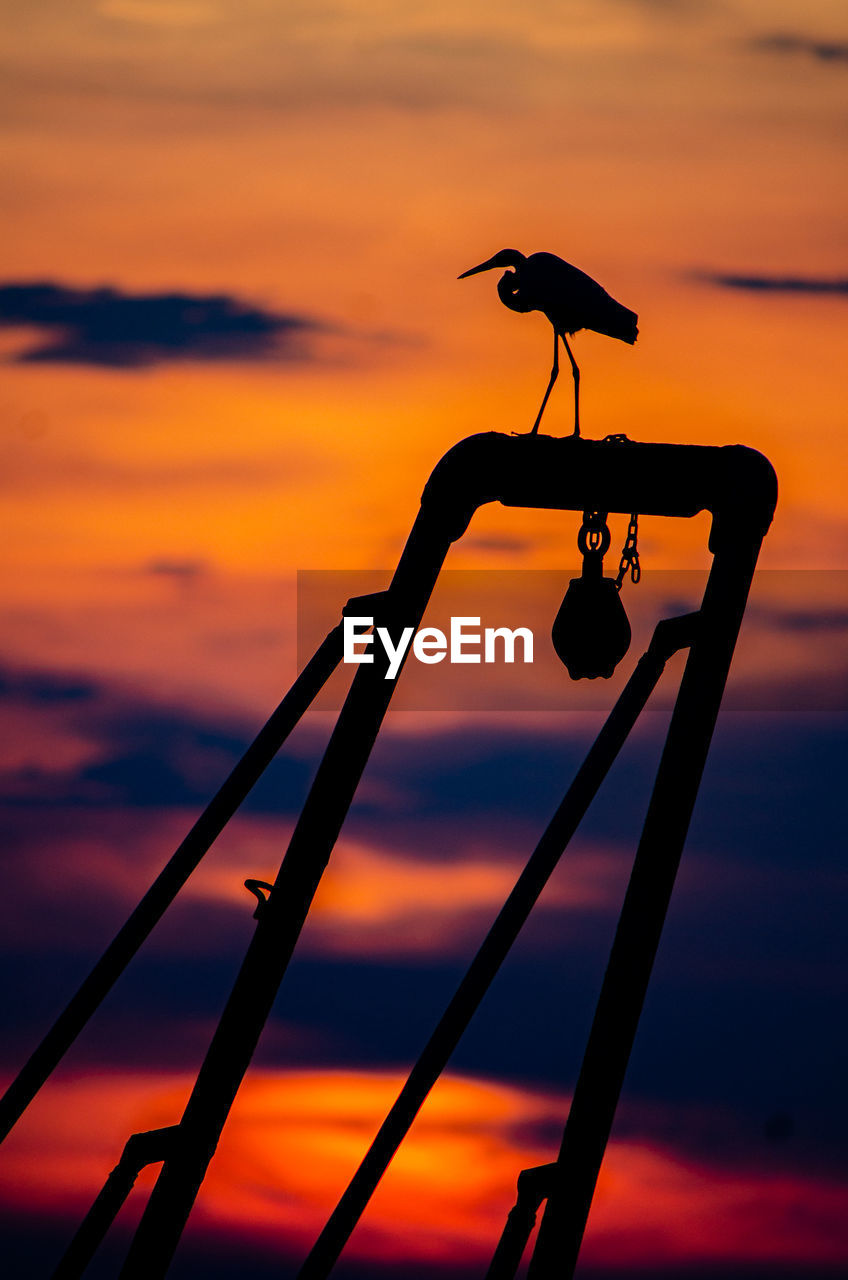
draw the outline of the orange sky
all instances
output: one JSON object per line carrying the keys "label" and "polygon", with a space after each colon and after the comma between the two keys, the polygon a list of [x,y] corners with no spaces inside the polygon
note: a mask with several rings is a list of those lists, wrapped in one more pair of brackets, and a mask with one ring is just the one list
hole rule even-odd
{"label": "orange sky", "polygon": [[[456,275],[505,246],[555,252],[589,272],[641,318],[634,349],[590,333],[576,336],[584,434],[710,444],[745,443],[765,452],[778,470],[781,498],[762,561],[765,568],[830,569],[846,566],[845,292],[734,290],[708,279],[712,274],[845,281],[847,13],[843,0],[727,0],[726,4],[616,0],[450,0],[415,7],[383,0],[40,0],[7,0],[0,46],[3,165],[8,191],[0,258],[0,284],[33,281],[136,293],[223,293],[268,310],[316,320],[293,352],[253,359],[163,361],[138,370],[14,360],[39,337],[31,328],[2,328],[2,658],[10,665],[89,674],[167,706],[207,707],[255,721],[273,707],[295,670],[295,572],[304,569],[381,569],[396,563],[429,471],[448,446],[474,431],[529,429],[548,375],[549,329],[543,317],[511,315],[498,303],[493,275],[457,282]],[[671,1264],[728,1257],[833,1260],[845,1187],[684,1166],[679,1152],[619,1144],[586,1246],[599,1265],[627,1258]],[[227,1231],[292,1225],[306,1244],[356,1157],[339,1134],[370,1135],[385,1080],[304,1073],[286,1080],[254,1079],[204,1195]],[[551,1103],[488,1081],[451,1078],[363,1238],[379,1256],[387,1223],[409,1208],[408,1234],[436,1256],[490,1250],[520,1167],[548,1156],[512,1134]],[[493,915],[513,869],[466,845],[447,877],[456,918],[444,910],[445,872],[352,839],[317,904],[316,937],[337,953],[451,946],[467,918]],[[137,1116],[128,1101],[135,1079],[67,1082],[77,1104],[39,1203],[82,1206]],[[453,567],[558,568],[575,565],[576,516],[485,508],[449,561]],[[4,752],[14,764],[72,772],[96,749],[82,730],[52,711],[12,723]],[[58,836],[52,873],[73,887],[98,874],[117,904],[132,896],[122,869],[109,868],[120,817],[101,842]],[[707,520],[642,524],[644,569],[705,567]],[[317,1119],[298,1134],[317,1170],[315,1187],[289,1187],[290,1150],[258,1142],[250,1108],[282,1107]],[[746,678],[827,665],[831,653],[792,633],[739,654]],[[550,907],[606,905],[612,852],[592,849]],[[6,1202],[30,1193],[44,1132],[64,1106],[57,1094],[4,1175]],[[194,892],[227,903],[242,892],[229,852]],[[267,875],[279,850],[280,830],[245,824],[241,833]],[[74,1128],[94,1093],[116,1121],[107,1137]],[[434,1170],[483,1164],[498,1183],[438,1183]],[[563,379],[548,410],[547,430],[567,433],[571,389]],[[775,577],[762,598],[792,607],[797,587]],[[842,584],[831,577],[816,598],[836,611]],[[252,1191],[241,1191],[240,1170],[259,1160],[262,1173]],[[138,843],[137,874],[152,864],[150,831]],[[762,1224],[753,1253],[740,1204]],[[789,1239],[780,1225],[795,1212],[807,1225]],[[172,1097],[184,1080],[144,1082]]]}
{"label": "orange sky", "polygon": [[[53,660],[76,666],[82,658],[72,635],[81,602],[94,618],[106,607],[124,642],[126,610],[158,607],[169,583],[139,581],[153,560],[197,563],[255,630],[275,628],[288,648],[278,584],[297,568],[382,567],[395,561],[428,471],[447,446],[474,429],[521,429],[532,421],[550,359],[545,319],[507,314],[488,276],[457,284],[456,274],[504,244],[554,251],[584,267],[640,315],[640,339],[633,351],[592,334],[578,337],[586,433],[752,445],[767,452],[780,473],[781,501],[763,563],[774,566],[840,566],[845,560],[843,385],[844,298],[730,291],[697,279],[699,271],[838,277],[843,265],[845,169],[841,159],[845,64],[764,49],[756,41],[795,26],[793,4],[670,7],[611,0],[545,6],[341,4],[319,13],[298,4],[125,1],[67,4],[16,5],[5,30],[4,165],[11,193],[4,242],[4,277],[136,290],[223,290],[262,306],[316,317],[332,330],[309,338],[309,360],[164,364],[137,373],[64,365],[7,365],[4,371],[4,644],[21,658],[50,629]],[[547,514],[482,511],[474,528],[522,534],[528,545],[509,566],[573,563],[572,522]],[[657,523],[643,530],[655,564],[704,562],[704,530]],[[805,31],[837,40],[846,24],[840,0],[818,0],[804,8]],[[559,387],[549,412],[550,430],[566,430],[569,393]],[[192,642],[216,623],[195,600]],[[32,334],[4,330],[4,349],[18,351]],[[481,564],[479,555],[457,548],[456,564]],[[264,706],[269,693],[253,684],[251,702]]]}

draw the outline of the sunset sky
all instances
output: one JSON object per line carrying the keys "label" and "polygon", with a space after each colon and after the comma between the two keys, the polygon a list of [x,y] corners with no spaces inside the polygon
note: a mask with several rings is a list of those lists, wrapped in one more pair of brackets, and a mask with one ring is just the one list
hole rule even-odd
{"label": "sunset sky", "polygon": [[[772,460],[781,487],[590,1224],[581,1269],[598,1280],[643,1274],[701,1280],[821,1280],[843,1273],[848,1245],[845,790],[848,761],[848,531],[846,419],[848,16],[843,0],[432,0],[427,6],[378,0],[5,0],[0,41],[4,215],[0,275],[3,451],[0,788],[3,798],[0,1072],[10,1081],[296,675],[297,572],[327,570],[330,587],[396,565],[428,474],[448,447],[478,430],[529,430],[549,373],[550,328],[542,315],[514,316],[497,302],[495,274],[455,278],[502,247],[555,252],[588,272],[640,317],[635,348],[586,332],[575,337],[585,435],[756,447]],[[180,1280],[294,1275],[595,735],[614,690],[572,684],[552,667],[551,712],[528,685],[510,693],[508,710],[474,710],[452,694],[390,713],[171,1275]],[[668,718],[648,712],[353,1239],[339,1277],[483,1276],[524,1168],[554,1159]],[[11,1277],[48,1275],[132,1132],[177,1121],[253,928],[244,877],[273,878],[334,718],[312,712],[0,1152],[0,1228]],[[490,507],[480,510],[447,566],[510,573],[476,580],[480,592],[531,592],[541,639],[552,621],[545,588],[577,567],[576,515]],[[644,585],[623,591],[636,636],[619,688],[659,612],[695,607],[709,560],[707,516],[642,520]],[[93,1277],[112,1275],[153,1178],[146,1172]],[[554,435],[571,429],[567,367],[543,424]],[[627,521],[611,517],[614,568]]]}

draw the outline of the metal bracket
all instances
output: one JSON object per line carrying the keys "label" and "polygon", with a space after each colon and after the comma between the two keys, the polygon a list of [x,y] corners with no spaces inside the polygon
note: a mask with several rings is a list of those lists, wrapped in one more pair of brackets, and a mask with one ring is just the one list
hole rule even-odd
{"label": "metal bracket", "polygon": [[244,887],[257,898],[257,905],[253,915],[254,919],[259,920],[263,911],[267,904],[268,898],[274,886],[269,883],[256,879],[249,878],[244,880]]}

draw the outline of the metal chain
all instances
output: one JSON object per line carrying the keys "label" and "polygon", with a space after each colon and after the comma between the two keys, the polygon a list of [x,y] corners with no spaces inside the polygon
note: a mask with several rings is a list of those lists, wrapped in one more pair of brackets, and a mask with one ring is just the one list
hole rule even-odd
{"label": "metal chain", "polygon": [[[618,573],[615,580],[616,589],[620,591],[628,572],[634,585],[640,581],[641,573],[638,550],[638,513],[631,513],[626,539],[622,552]],[[625,433],[616,433],[605,436],[602,442],[616,444],[625,442],[630,443]],[[584,524],[588,515],[593,513],[584,513]]]}
{"label": "metal chain", "polygon": [[611,539],[609,529],[606,523],[607,512],[583,511],[583,520],[578,535],[578,548],[584,557],[588,552],[600,552],[602,557],[609,547]]}
{"label": "metal chain", "polygon": [[634,585],[639,582],[641,575],[638,548],[638,513],[631,513],[625,543],[623,548],[618,572],[615,582],[616,588],[620,591],[628,571]]}

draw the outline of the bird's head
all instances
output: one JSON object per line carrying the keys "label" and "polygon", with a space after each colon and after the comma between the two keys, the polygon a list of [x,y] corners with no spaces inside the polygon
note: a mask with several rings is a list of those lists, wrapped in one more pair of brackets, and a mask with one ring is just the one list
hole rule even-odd
{"label": "bird's head", "polygon": [[462,279],[477,273],[496,268],[511,267],[518,270],[527,259],[520,251],[512,249],[503,249],[484,262],[462,273],[457,279]]}

